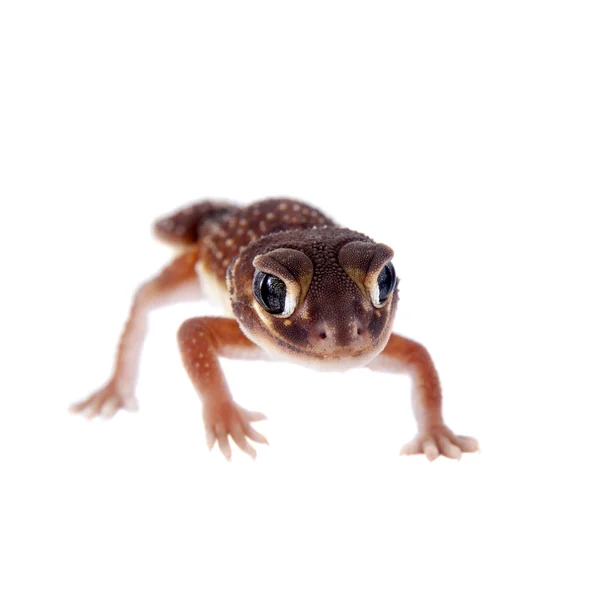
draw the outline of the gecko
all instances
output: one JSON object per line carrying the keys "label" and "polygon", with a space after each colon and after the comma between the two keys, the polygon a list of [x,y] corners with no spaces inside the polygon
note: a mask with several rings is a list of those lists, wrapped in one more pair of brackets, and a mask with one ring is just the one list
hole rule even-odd
{"label": "gecko", "polygon": [[112,417],[119,409],[137,409],[135,393],[140,356],[150,311],[183,299],[208,298],[221,304],[226,315],[189,318],[178,328],[177,339],[183,364],[200,399],[208,448],[217,445],[228,460],[232,457],[231,440],[252,458],[257,454],[253,443],[269,443],[252,423],[267,418],[261,413],[248,410],[234,402],[218,357],[248,360],[284,360],[321,370],[340,371],[363,366],[374,371],[408,374],[412,381],[412,405],[418,428],[416,436],[401,448],[401,455],[423,454],[431,461],[441,455],[458,460],[463,452],[478,451],[478,442],[472,437],[453,434],[442,417],[442,395],[439,375],[425,346],[392,331],[398,303],[398,279],[392,261],[393,249],[360,233],[341,227],[312,205],[290,198],[270,198],[245,205],[208,199],[194,203],[154,222],[155,237],[175,247],[176,257],[163,270],[137,288],[117,349],[114,370],[106,385],[71,408],[74,413]]}

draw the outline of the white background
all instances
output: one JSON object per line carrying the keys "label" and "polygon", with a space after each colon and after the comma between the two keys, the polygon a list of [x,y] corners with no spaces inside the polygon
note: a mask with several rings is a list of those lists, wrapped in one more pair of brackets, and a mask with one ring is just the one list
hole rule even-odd
{"label": "white background", "polygon": [[[593,2],[246,2],[163,3],[3,2],[0,11],[1,380],[0,395],[0,598],[466,598],[598,597],[598,315],[599,85],[599,20]],[[204,195],[247,201],[271,195],[288,195],[310,201],[341,222],[394,247],[402,294],[395,330],[424,342],[436,361],[444,385],[447,421],[456,432],[477,436],[483,450],[458,462],[399,457],[398,450],[415,433],[407,379],[365,371],[325,375],[286,365],[228,362],[224,366],[237,402],[270,417],[260,428],[270,438],[255,462],[237,451],[231,464],[205,448],[200,405],[179,361],[174,332],[186,316],[215,312],[209,305],[182,305],[153,315],[139,384],[140,412],[92,422],[67,414],[68,405],[95,390],[109,374],[115,343],[136,285],[170,259],[170,251],[149,236],[152,219]]]}

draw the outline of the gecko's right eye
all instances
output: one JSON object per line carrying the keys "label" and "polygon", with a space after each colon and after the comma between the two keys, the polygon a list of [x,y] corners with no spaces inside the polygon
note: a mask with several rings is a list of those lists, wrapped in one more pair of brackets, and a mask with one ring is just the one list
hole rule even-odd
{"label": "gecko's right eye", "polygon": [[391,296],[395,289],[397,280],[393,263],[389,262],[383,266],[378,274],[376,279],[372,279],[370,291],[371,299],[375,307],[379,308],[384,304],[387,299]]}
{"label": "gecko's right eye", "polygon": [[271,314],[282,317],[288,317],[293,313],[296,303],[292,296],[287,293],[286,285],[283,280],[276,276],[257,270],[255,273],[253,281],[253,292],[256,299],[263,309]]}

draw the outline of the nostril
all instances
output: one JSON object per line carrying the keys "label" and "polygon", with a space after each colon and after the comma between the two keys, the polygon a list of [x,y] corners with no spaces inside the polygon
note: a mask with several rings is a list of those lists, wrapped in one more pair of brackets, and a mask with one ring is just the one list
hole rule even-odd
{"label": "nostril", "polygon": [[356,331],[357,335],[360,335],[358,336],[362,335],[362,330],[359,326]]}
{"label": "nostril", "polygon": [[323,339],[323,340],[327,338],[327,334],[325,332],[321,332],[319,335],[320,338]]}

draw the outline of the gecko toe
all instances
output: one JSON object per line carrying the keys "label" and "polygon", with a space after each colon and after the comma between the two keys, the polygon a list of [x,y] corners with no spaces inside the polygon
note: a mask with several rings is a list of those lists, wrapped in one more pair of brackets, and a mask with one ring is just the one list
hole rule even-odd
{"label": "gecko toe", "polygon": [[206,426],[205,429],[205,433],[207,446],[209,450],[212,450],[216,442],[216,436],[212,426]]}
{"label": "gecko toe", "polygon": [[436,443],[433,439],[429,438],[424,440],[422,446],[423,452],[429,461],[432,461],[439,457],[440,452]]}
{"label": "gecko toe", "polygon": [[115,415],[119,408],[119,403],[118,398],[113,396],[104,402],[99,408],[99,414],[104,418],[108,419]]}
{"label": "gecko toe", "polygon": [[243,410],[243,413],[246,418],[249,422],[253,422],[258,421],[267,420],[267,418],[263,413],[254,411]]}
{"label": "gecko toe", "polygon": [[233,440],[240,449],[249,455],[254,459],[257,455],[256,451],[249,443],[241,425],[237,423],[237,425],[233,427],[230,433]]}
{"label": "gecko toe", "polygon": [[444,456],[458,460],[460,460],[461,456],[461,451],[459,447],[451,442],[447,437],[441,435],[438,439],[438,446],[440,451]]}
{"label": "gecko toe", "polygon": [[421,453],[421,440],[417,437],[407,443],[401,448],[400,453],[402,455],[413,455]]}
{"label": "gecko toe", "polygon": [[251,425],[247,424],[244,428],[245,433],[248,438],[255,442],[264,444],[269,445],[269,443],[266,437],[251,426]]}
{"label": "gecko toe", "polygon": [[459,448],[464,452],[476,452],[480,450],[479,443],[475,438],[467,436],[456,436]]}

